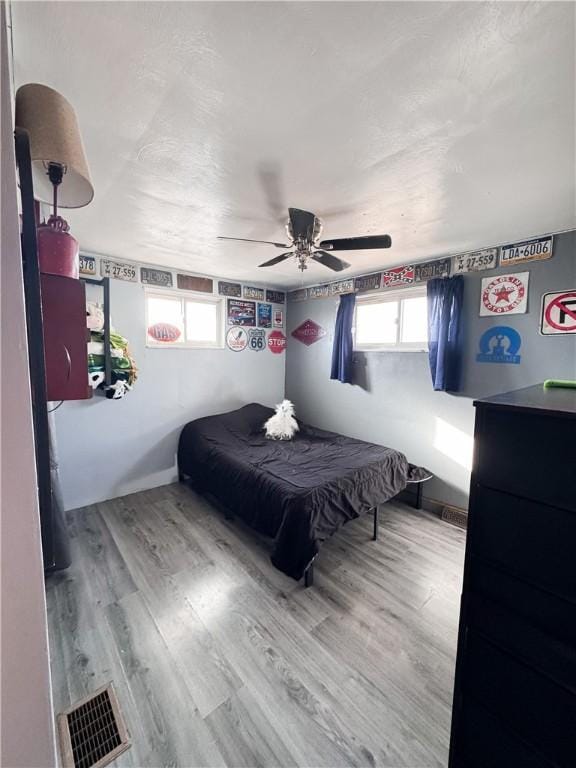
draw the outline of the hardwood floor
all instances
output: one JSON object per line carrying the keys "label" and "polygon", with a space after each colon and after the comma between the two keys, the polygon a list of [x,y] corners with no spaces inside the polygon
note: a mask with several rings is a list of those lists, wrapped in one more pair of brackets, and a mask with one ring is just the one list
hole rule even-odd
{"label": "hardwood floor", "polygon": [[372,521],[369,516],[350,523],[322,547],[315,570],[315,586],[307,589],[275,570],[269,560],[269,545],[236,521],[230,522],[185,486],[171,485],[67,513],[74,561],[69,571],[52,576],[47,583],[50,647],[56,712],[113,679],[134,745],[115,762],[120,766],[224,766],[301,767],[372,766],[433,768],[446,765],[465,532],[401,504],[389,503],[380,509],[380,539],[371,541]]}

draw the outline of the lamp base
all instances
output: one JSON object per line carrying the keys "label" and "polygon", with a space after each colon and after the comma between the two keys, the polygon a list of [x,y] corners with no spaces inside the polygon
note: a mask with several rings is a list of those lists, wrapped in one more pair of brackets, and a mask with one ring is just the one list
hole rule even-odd
{"label": "lamp base", "polygon": [[51,216],[46,223],[40,224],[37,228],[38,253],[40,272],[79,279],[79,246],[77,240],[69,233],[67,221],[58,216]]}

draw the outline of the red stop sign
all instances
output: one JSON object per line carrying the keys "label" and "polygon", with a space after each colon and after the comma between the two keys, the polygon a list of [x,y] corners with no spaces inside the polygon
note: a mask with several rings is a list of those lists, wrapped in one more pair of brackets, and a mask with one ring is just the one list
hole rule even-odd
{"label": "red stop sign", "polygon": [[279,330],[275,330],[268,335],[268,339],[267,344],[270,351],[276,354],[280,354],[284,351],[286,344],[286,338],[284,334]]}

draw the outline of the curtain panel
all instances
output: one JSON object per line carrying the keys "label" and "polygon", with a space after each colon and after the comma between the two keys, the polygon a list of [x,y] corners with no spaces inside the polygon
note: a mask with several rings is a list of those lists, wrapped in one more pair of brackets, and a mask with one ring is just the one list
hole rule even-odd
{"label": "curtain panel", "polygon": [[340,295],[340,301],[337,313],[332,356],[331,374],[330,378],[345,383],[352,383],[353,375],[353,349],[352,328],[355,304],[355,294],[350,294]]}
{"label": "curtain panel", "polygon": [[449,278],[435,278],[428,281],[427,286],[428,311],[429,359],[433,390],[457,392],[460,387],[463,355],[462,342],[462,321],[464,280],[462,274]]}

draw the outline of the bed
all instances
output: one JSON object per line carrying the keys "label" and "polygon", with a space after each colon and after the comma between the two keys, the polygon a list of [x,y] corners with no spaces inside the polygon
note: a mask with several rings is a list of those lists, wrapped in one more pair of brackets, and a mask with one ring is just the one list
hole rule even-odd
{"label": "bed", "polygon": [[275,567],[296,580],[306,575],[307,586],[311,579],[311,567],[322,543],[335,533],[342,525],[398,495],[411,483],[421,483],[431,476],[425,469],[411,465],[403,454],[393,449],[322,430],[299,422],[300,430],[291,441],[268,440],[262,426],[275,411],[254,402],[232,412],[193,420],[182,429],[178,450],[179,479],[183,481],[189,480],[196,491],[208,494],[231,516],[238,516],[258,532],[274,540],[272,562]]}

